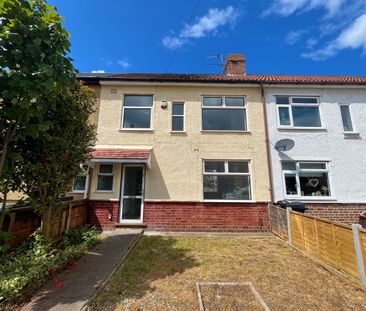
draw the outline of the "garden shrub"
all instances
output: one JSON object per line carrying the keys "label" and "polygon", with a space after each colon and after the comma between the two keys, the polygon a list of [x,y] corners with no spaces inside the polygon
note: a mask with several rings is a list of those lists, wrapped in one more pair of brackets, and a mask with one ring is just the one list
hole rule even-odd
{"label": "garden shrub", "polygon": [[19,247],[14,251],[0,258],[0,302],[9,303],[21,300],[45,283],[55,272],[59,272],[64,269],[74,261],[84,254],[90,247],[96,245],[100,240],[99,234],[92,228],[80,228],[71,231],[55,241],[46,242],[43,238],[39,229],[34,233]]}

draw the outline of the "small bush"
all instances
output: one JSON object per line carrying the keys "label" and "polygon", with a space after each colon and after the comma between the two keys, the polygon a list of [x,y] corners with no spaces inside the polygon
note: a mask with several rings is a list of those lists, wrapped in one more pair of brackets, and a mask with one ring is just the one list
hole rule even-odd
{"label": "small bush", "polygon": [[59,271],[63,269],[86,252],[88,248],[97,244],[100,240],[100,236],[94,229],[88,228],[81,228],[73,230],[66,234],[56,241],[50,242],[46,242],[43,238],[39,230],[32,234],[30,238],[19,248],[3,257],[0,257],[0,302],[10,303],[24,298],[46,282],[52,274],[50,271]]}

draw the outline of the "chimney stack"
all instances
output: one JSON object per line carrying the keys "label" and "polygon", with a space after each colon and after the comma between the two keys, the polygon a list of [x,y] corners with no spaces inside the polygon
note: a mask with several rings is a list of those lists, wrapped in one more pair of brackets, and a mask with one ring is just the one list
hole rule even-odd
{"label": "chimney stack", "polygon": [[245,62],[246,60],[243,54],[229,54],[227,57],[224,69],[224,74],[227,75],[245,75],[246,73],[246,66]]}

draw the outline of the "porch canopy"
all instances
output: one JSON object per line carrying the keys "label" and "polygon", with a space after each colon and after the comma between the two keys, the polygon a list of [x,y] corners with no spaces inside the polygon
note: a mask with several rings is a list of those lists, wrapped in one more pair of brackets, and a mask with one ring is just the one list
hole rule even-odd
{"label": "porch canopy", "polygon": [[152,148],[144,148],[146,149],[140,148],[135,149],[125,148],[99,148],[97,147],[92,153],[91,157],[90,162],[95,163],[95,162],[100,163],[133,163],[146,164],[148,168],[150,168],[151,158],[151,154]]}

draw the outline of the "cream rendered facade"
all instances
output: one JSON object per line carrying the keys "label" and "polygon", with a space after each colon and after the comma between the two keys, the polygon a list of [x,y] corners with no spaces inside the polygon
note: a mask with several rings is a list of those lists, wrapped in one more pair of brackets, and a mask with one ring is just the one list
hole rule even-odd
{"label": "cream rendered facade", "polygon": [[[150,168],[146,168],[144,201],[203,202],[203,160],[246,160],[250,161],[251,186],[252,202],[270,202],[270,190],[263,107],[260,87],[241,84],[220,85],[172,83],[127,83],[103,82],[101,86],[96,148],[152,148]],[[244,96],[246,100],[247,131],[239,132],[217,131],[202,131],[202,96]],[[125,95],[153,95],[153,101],[151,129],[146,130],[121,129],[123,100]],[[122,164],[118,163],[114,164],[114,171],[113,192],[103,192],[97,191],[97,175],[99,164],[95,163],[91,180],[89,195],[90,200],[104,200],[119,201],[121,193]],[[185,112],[185,132],[172,132],[172,102],[184,102]],[[162,102],[167,102],[167,108],[162,108]]]}

